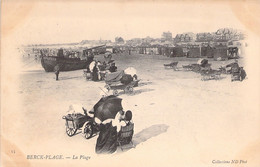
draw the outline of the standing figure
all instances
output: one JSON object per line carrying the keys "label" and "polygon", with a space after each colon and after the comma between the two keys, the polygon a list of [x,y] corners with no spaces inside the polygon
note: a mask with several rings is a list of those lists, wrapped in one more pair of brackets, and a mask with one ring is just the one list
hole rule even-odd
{"label": "standing figure", "polygon": [[124,117],[124,111],[120,110],[115,117],[115,119],[107,119],[101,122],[100,127],[100,132],[97,141],[95,150],[97,154],[109,154],[114,153],[117,149],[117,128],[118,124]]}
{"label": "standing figure", "polygon": [[245,79],[246,75],[246,73],[244,69],[242,68],[244,67],[240,67],[240,81],[243,81]]}
{"label": "standing figure", "polygon": [[58,81],[59,74],[60,70],[60,65],[58,64],[54,67],[54,71],[56,76],[56,81]]}
{"label": "standing figure", "polygon": [[96,64],[93,69],[93,73],[92,78],[93,81],[98,81],[98,69]]}

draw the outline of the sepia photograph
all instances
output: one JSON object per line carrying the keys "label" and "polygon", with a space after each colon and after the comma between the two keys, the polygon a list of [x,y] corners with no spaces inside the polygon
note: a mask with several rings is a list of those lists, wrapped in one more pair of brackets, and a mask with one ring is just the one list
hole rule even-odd
{"label": "sepia photograph", "polygon": [[242,0],[234,1],[176,0],[114,1],[70,0],[2,0],[1,5],[1,152],[1,166],[5,167],[100,166],[115,167],[120,166],[131,167],[136,166],[165,167],[260,167],[260,161],[260,44],[260,0]]}

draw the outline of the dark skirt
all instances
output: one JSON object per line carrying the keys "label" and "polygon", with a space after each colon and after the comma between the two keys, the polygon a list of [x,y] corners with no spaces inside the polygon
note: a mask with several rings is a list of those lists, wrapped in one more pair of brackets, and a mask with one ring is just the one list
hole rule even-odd
{"label": "dark skirt", "polygon": [[93,70],[93,76],[92,80],[94,81],[98,81],[98,70],[96,66],[95,66]]}
{"label": "dark skirt", "polygon": [[111,123],[109,123],[105,125],[101,124],[100,126],[100,130],[98,138],[96,144],[96,148],[95,150],[97,154],[110,154],[115,152],[117,148],[117,132],[116,127],[113,127]]}

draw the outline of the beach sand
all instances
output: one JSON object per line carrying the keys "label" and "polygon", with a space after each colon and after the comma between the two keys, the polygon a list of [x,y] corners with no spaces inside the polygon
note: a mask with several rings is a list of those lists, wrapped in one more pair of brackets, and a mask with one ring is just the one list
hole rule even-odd
{"label": "beach sand", "polygon": [[[251,91],[246,91],[249,85],[247,79],[242,82],[231,82],[230,75],[223,75],[220,80],[201,81],[201,75],[190,71],[182,71],[181,66],[194,63],[199,59],[170,58],[157,55],[112,55],[119,70],[129,67],[136,68],[138,77],[141,81],[132,94],[125,94],[120,90],[119,97],[123,99],[123,106],[124,110],[132,109],[135,126],[133,140],[135,148],[127,148],[122,152],[119,147],[116,154],[105,156],[95,154],[96,135],[87,141],[79,132],[74,136],[68,137],[65,131],[65,120],[62,119],[71,104],[81,104],[90,110],[100,97],[100,89],[105,86],[105,81],[95,82],[86,80],[83,76],[83,70],[60,72],[60,81],[55,81],[55,73],[45,73],[40,64],[27,65],[19,76],[19,87],[18,96],[21,101],[21,106],[11,113],[5,114],[5,117],[14,117],[14,123],[6,132],[6,137],[11,139],[22,151],[24,155],[33,155],[38,154],[57,155],[61,154],[68,157],[84,155],[89,156],[90,160],[79,159],[49,160],[29,160],[31,166],[46,166],[50,165],[69,166],[92,165],[99,166],[103,165],[110,166],[176,166],[180,167],[195,166],[223,166],[223,164],[213,164],[212,160],[223,160],[230,161],[234,159],[243,159],[244,152],[258,139],[259,125],[259,112],[252,109],[260,107],[250,102],[250,96],[257,92]],[[172,62],[170,61],[179,61],[180,72],[164,68],[163,64]],[[219,67],[227,62],[209,60],[213,68]],[[256,163],[248,160],[247,165]],[[95,57],[101,60],[102,56]],[[242,58],[239,63],[243,65]],[[229,166],[233,164],[224,164]]]}

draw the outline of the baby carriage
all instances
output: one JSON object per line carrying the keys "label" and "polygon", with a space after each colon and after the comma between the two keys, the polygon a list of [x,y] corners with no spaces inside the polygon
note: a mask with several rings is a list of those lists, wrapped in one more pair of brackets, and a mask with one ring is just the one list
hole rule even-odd
{"label": "baby carriage", "polygon": [[105,81],[106,85],[105,87],[109,90],[113,90],[113,95],[117,96],[119,94],[118,90],[123,90],[125,94],[126,93],[130,93],[129,94],[133,92],[134,91],[134,87],[138,85],[138,82],[141,80],[134,80],[134,78],[130,75],[124,73],[124,71],[119,71],[121,72],[117,72],[111,73],[106,75]]}

